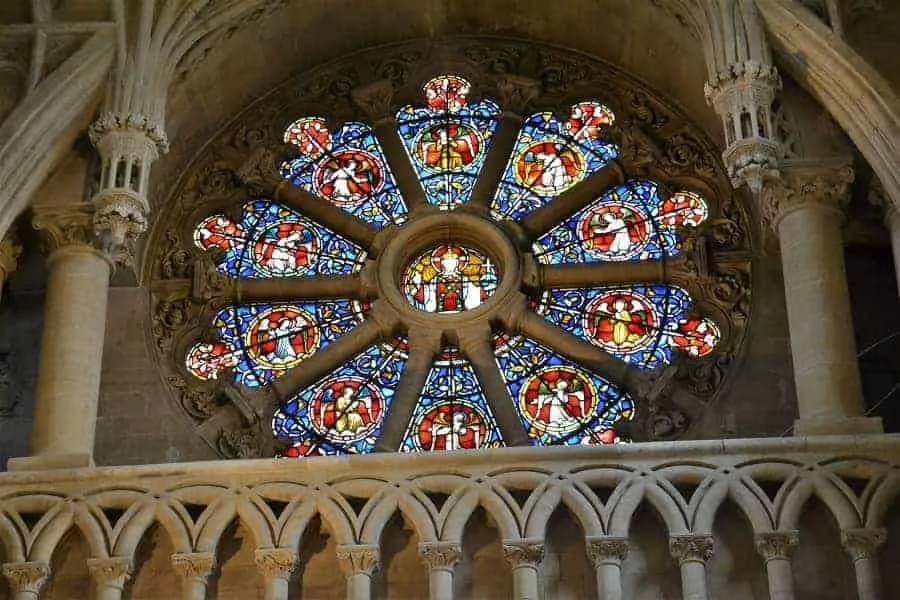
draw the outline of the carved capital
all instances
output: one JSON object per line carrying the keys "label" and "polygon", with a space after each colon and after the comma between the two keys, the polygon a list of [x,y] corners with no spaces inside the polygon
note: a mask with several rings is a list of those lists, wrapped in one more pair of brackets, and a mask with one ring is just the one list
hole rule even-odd
{"label": "carved capital", "polygon": [[842,545],[854,561],[874,558],[878,553],[886,541],[887,534],[885,529],[881,528],[861,528],[842,531]]}
{"label": "carved capital", "polygon": [[103,190],[94,200],[93,230],[97,246],[115,262],[129,266],[133,264],[135,245],[140,235],[146,231],[148,210],[144,201],[131,190]]}
{"label": "carved capital", "polygon": [[504,556],[508,564],[514,569],[525,567],[537,568],[543,560],[545,551],[543,543],[526,540],[514,541],[506,540],[503,544],[503,548]]}
{"label": "carved capital", "polygon": [[771,105],[776,93],[782,86],[781,80],[776,67],[751,60],[734,63],[711,78],[705,85],[705,95],[708,103],[721,115],[736,114],[748,104]]}
{"label": "carved capital", "polygon": [[378,545],[345,545],[337,547],[336,553],[340,567],[347,577],[358,574],[365,574],[371,576],[380,568],[380,551]]}
{"label": "carved capital", "polygon": [[384,119],[394,117],[391,108],[394,92],[393,83],[386,78],[372,83],[355,88],[351,92],[352,100],[366,115],[375,124]]}
{"label": "carved capital", "polygon": [[498,98],[503,109],[519,115],[524,115],[533,101],[541,94],[540,82],[532,78],[508,74],[500,78],[497,84]]}
{"label": "carved capital", "polygon": [[0,241],[0,281],[18,268],[18,262],[23,252],[23,248],[18,238],[14,233],[10,232],[7,236]]}
{"label": "carved capital", "polygon": [[143,115],[137,114],[122,114],[107,112],[100,116],[89,128],[89,136],[93,144],[105,158],[114,154],[119,157],[132,156],[154,160],[168,151],[168,139],[162,127]]}
{"label": "carved capital", "polygon": [[763,558],[765,562],[772,560],[789,560],[794,553],[799,543],[799,532],[795,531],[778,531],[758,534],[755,537],[755,546],[758,552]]}
{"label": "carved capital", "polygon": [[428,542],[419,544],[419,553],[420,557],[429,570],[452,570],[459,561],[462,552],[460,544],[453,542]]}
{"label": "carved capital", "polygon": [[50,575],[50,569],[48,564],[41,562],[23,562],[19,563],[7,563],[2,566],[3,575],[7,578],[14,593],[18,594],[25,593],[31,593],[37,598],[41,589],[48,579]]}
{"label": "carved capital", "polygon": [[68,246],[93,246],[93,207],[87,203],[62,207],[50,206],[34,206],[35,215],[32,223],[34,227],[42,233],[48,254],[49,254]]}
{"label": "carved capital", "polygon": [[608,537],[610,538],[593,538],[587,540],[587,551],[588,557],[595,568],[605,564],[620,565],[622,561],[626,558],[630,548],[629,540],[625,538]]}
{"label": "carved capital", "polygon": [[88,569],[95,582],[101,587],[108,587],[123,588],[125,584],[130,578],[132,574],[132,564],[130,559],[126,557],[112,557],[108,558],[88,558],[87,563]]}
{"label": "carved capital", "polygon": [[199,553],[175,553],[171,557],[173,568],[180,577],[187,579],[199,579],[206,581],[213,572],[216,567],[216,559],[214,553],[203,552]]}
{"label": "carved capital", "polygon": [[842,214],[842,208],[849,200],[849,189],[855,177],[853,168],[848,163],[819,164],[790,166],[782,170],[782,176],[780,180],[770,182],[764,189],[760,197],[762,218],[775,229],[785,216],[796,210],[814,208]]}
{"label": "carved capital", "polygon": [[266,579],[282,579],[289,580],[298,567],[299,559],[297,550],[289,548],[269,548],[256,550],[254,556],[257,567]]}
{"label": "carved capital", "polygon": [[681,564],[688,562],[706,562],[712,557],[714,548],[714,541],[712,536],[700,535],[681,535],[669,537],[670,554]]}

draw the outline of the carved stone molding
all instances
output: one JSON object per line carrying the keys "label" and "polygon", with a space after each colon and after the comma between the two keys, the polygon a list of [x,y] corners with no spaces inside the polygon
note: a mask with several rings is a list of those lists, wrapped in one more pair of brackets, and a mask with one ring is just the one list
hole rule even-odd
{"label": "carved stone molding", "polygon": [[2,283],[3,279],[17,269],[18,263],[23,251],[23,248],[18,238],[14,233],[10,233],[0,241],[0,286]]}
{"label": "carved stone molding", "polygon": [[47,581],[50,576],[50,568],[48,564],[41,562],[23,562],[21,563],[7,563],[2,566],[3,575],[7,578],[14,593],[20,594],[25,593],[33,594],[35,598],[39,595],[41,589]]}
{"label": "carved stone molding", "polygon": [[125,584],[130,578],[132,574],[132,564],[130,559],[125,557],[111,557],[109,558],[91,558],[87,559],[87,566],[92,578],[100,586],[123,588]]}
{"label": "carved stone molding", "polygon": [[394,85],[389,79],[383,79],[372,83],[354,88],[351,92],[352,100],[364,113],[374,123],[393,116],[392,107],[392,101],[394,97]]}
{"label": "carved stone molding", "polygon": [[343,545],[337,547],[336,552],[338,561],[343,573],[348,577],[359,574],[365,574],[371,577],[375,571],[380,570],[380,550],[378,545]]}
{"label": "carved stone molding", "polygon": [[779,222],[787,215],[794,211],[807,208],[815,208],[834,212],[843,216],[843,207],[850,201],[849,190],[855,178],[853,167],[846,163],[828,164],[817,162],[817,164],[788,166],[782,169],[782,179],[767,184],[760,197],[761,216],[776,231]]}
{"label": "carved stone molding", "polygon": [[799,531],[777,531],[775,532],[757,534],[754,541],[756,549],[762,558],[767,562],[771,560],[790,560],[799,544]]}
{"label": "carved stone molding", "polygon": [[525,115],[535,100],[540,96],[541,90],[540,82],[531,78],[509,74],[499,78],[497,83],[498,99],[503,109],[521,115]]}
{"label": "carved stone molding", "polygon": [[622,561],[626,558],[630,548],[630,543],[628,538],[588,538],[587,543],[587,551],[588,557],[595,569],[604,564],[620,565]]}
{"label": "carved stone molding", "polygon": [[214,553],[200,552],[202,553],[176,553],[172,555],[172,564],[173,568],[180,577],[187,579],[199,579],[205,581],[214,571],[217,565]]}
{"label": "carved stone molding", "polygon": [[419,556],[429,570],[447,570],[452,571],[461,558],[462,552],[460,544],[453,542],[426,542],[419,544]]}
{"label": "carved stone molding", "polygon": [[698,535],[680,535],[670,537],[669,546],[671,556],[680,564],[688,562],[706,562],[712,557],[714,549],[714,541],[712,536]]}
{"label": "carved stone molding", "polygon": [[529,540],[515,541],[507,540],[503,542],[503,550],[505,559],[512,569],[524,567],[538,568],[544,557],[545,549],[543,543]]}
{"label": "carved stone molding", "polygon": [[267,549],[257,549],[254,554],[255,562],[257,567],[266,579],[276,578],[289,580],[296,571],[299,564],[299,557],[296,549],[286,548],[269,548]]}
{"label": "carved stone molding", "polygon": [[[155,123],[145,116],[137,114],[120,114],[108,112],[101,115],[89,128],[89,136],[92,142],[97,148],[111,153],[116,152],[121,156],[138,153],[143,154],[146,150],[134,148],[145,143],[152,148],[155,158],[168,151],[168,139],[161,125]],[[113,141],[110,136],[121,136]],[[111,146],[107,149],[103,147],[105,143]]]}
{"label": "carved stone molding", "polygon": [[885,529],[881,528],[860,528],[842,531],[842,545],[851,557],[853,561],[875,558],[887,539],[887,533]]}

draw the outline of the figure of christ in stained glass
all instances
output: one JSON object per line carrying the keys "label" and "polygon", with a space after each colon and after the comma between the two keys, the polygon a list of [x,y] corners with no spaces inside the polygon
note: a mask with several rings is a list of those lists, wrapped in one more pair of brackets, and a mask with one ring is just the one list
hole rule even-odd
{"label": "figure of christ in stained glass", "polygon": [[387,166],[382,149],[371,128],[361,123],[346,123],[332,134],[322,118],[305,118],[294,123],[285,131],[285,142],[294,144],[301,151],[299,156],[284,163],[281,168],[282,175],[294,184],[343,209],[353,215],[379,228],[392,224],[401,224],[406,221],[407,209],[397,189],[393,175]]}
{"label": "figure of christ in stained glass", "polygon": [[402,372],[406,365],[407,355],[406,341],[398,339],[392,341],[373,345],[360,354],[339,366],[336,370],[282,404],[275,414],[272,425],[275,437],[290,444],[281,455],[288,457],[298,457],[341,454],[365,454],[373,451]]}
{"label": "figure of christ in stained glass", "polygon": [[618,148],[602,138],[602,129],[613,122],[613,114],[607,107],[595,102],[583,102],[573,106],[568,119],[562,122],[549,112],[535,114],[528,118],[521,129],[491,205],[491,213],[495,219],[518,220],[576,185],[618,156]]}
{"label": "figure of christ in stained glass", "polygon": [[567,445],[594,444],[610,444],[620,440],[616,427],[620,421],[632,419],[634,412],[634,403],[628,395],[607,381],[580,368],[551,350],[528,338],[500,335],[495,338],[496,360],[509,388],[511,398],[516,402],[521,420],[529,436],[538,445],[562,444]]}
{"label": "figure of christ in stained glass", "polygon": [[498,274],[488,256],[474,249],[452,244],[441,244],[425,251],[412,260],[403,273],[402,284],[407,300],[417,309],[433,313],[454,313],[477,308],[496,291],[498,283]]}
{"label": "figure of christ in stained glass", "polygon": [[425,192],[428,202],[444,210],[450,210],[468,201],[499,121],[500,108],[489,99],[473,103],[468,101],[471,84],[461,77],[450,75],[433,78],[423,88],[426,100],[425,106],[405,106],[397,115],[399,133]]}
{"label": "figure of christ in stained glass", "polygon": [[706,356],[713,351],[721,336],[717,326],[709,319],[691,317],[688,312],[691,302],[690,295],[680,287],[669,285],[653,285],[622,288],[559,289],[546,292],[536,306],[537,312],[550,322],[615,356],[641,368],[651,369],[671,363],[674,349],[680,349],[694,357]]}
{"label": "figure of christ in stained glass", "polygon": [[658,259],[679,254],[681,243],[678,230],[684,227],[697,227],[709,217],[707,203],[699,195],[689,192],[678,192],[663,200],[655,183],[645,180],[632,180],[611,190],[549,231],[535,242],[532,249],[538,261],[544,264],[587,263],[650,260]]}
{"label": "figure of christ in stained glass", "polygon": [[403,452],[435,451],[501,447],[503,443],[498,427],[471,364],[461,357],[458,348],[448,347],[435,362],[427,378],[401,447]]}
{"label": "figure of christ in stained glass", "polygon": [[261,278],[344,275],[360,271],[366,258],[366,252],[355,243],[285,207],[267,200],[258,200],[244,205],[241,223],[236,223],[225,215],[218,214],[208,217],[195,228],[194,239],[196,245],[205,251],[216,250],[224,256],[218,263],[218,270],[231,278]]}
{"label": "figure of christ in stained glass", "polygon": [[218,313],[213,321],[218,340],[211,344],[201,342],[189,350],[186,361],[187,369],[197,377],[204,380],[217,379],[222,370],[231,369],[234,382],[249,387],[261,387],[279,377],[288,370],[300,364],[319,349],[352,330],[364,319],[365,304],[352,300],[332,300],[328,301],[310,301],[276,305],[262,304],[251,304],[226,308]]}

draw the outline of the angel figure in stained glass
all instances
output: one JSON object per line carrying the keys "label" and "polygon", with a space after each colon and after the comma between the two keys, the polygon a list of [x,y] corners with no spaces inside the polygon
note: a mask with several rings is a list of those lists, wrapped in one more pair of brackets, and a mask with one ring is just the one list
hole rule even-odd
{"label": "angel figure in stained glass", "polygon": [[310,266],[318,253],[320,242],[316,234],[302,223],[284,222],[266,230],[256,243],[254,248],[259,264],[265,269],[274,274],[302,273]]}
{"label": "angel figure in stained glass", "polygon": [[[606,251],[615,254],[625,254],[629,252],[632,244],[630,231],[627,223],[621,216],[611,211],[601,213],[593,213],[589,222],[590,232],[590,240],[597,246],[607,246]],[[604,243],[606,236],[611,237],[611,241]]]}
{"label": "angel figure in stained glass", "polygon": [[715,323],[708,319],[688,319],[679,323],[678,330],[670,336],[673,346],[682,350],[690,356],[695,357],[702,357],[711,353],[721,337],[721,333]]}
{"label": "angel figure in stained glass", "polygon": [[352,441],[368,434],[378,419],[383,408],[383,398],[362,381],[355,378],[341,378],[328,384],[316,394],[312,401],[312,410],[317,427],[329,431],[329,435],[343,440]]}
{"label": "angel figure in stained glass", "polygon": [[480,147],[479,136],[473,129],[459,123],[452,122],[434,126],[424,131],[418,145],[418,152],[425,165],[432,170],[440,172],[457,170],[470,164],[475,160]]}
{"label": "angel figure in stained glass", "polygon": [[371,156],[363,152],[358,151],[340,153],[323,162],[316,175],[319,182],[319,192],[339,206],[347,206],[356,204],[372,194],[380,188],[383,181],[377,161]]}
{"label": "angel figure in stained glass", "polygon": [[605,297],[601,298],[595,307],[589,307],[587,323],[590,334],[602,344],[625,349],[638,346],[652,333],[653,319],[646,307],[633,296],[624,294],[617,294],[611,298]]}
{"label": "angel figure in stained glass", "polygon": [[311,317],[294,310],[274,311],[257,320],[249,331],[249,336],[259,362],[275,368],[287,368],[297,364],[314,352],[318,345],[318,332]]}
{"label": "angel figure in stained glass", "polygon": [[431,450],[451,450],[480,448],[482,436],[482,425],[472,413],[459,406],[458,409],[451,412],[441,411],[431,423],[431,435],[432,441]]}
{"label": "angel figure in stained glass", "polygon": [[529,147],[519,158],[517,168],[517,175],[522,184],[543,194],[558,194],[575,184],[583,174],[583,159],[575,150],[563,143],[559,142],[548,141],[535,144]]}

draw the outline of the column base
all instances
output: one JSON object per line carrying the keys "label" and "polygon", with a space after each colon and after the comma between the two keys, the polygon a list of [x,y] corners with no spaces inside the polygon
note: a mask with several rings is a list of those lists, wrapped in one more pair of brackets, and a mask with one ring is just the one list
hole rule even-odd
{"label": "column base", "polygon": [[832,435],[851,435],[880,434],[885,433],[881,417],[848,417],[839,420],[823,419],[797,419],[794,424],[794,436],[800,437],[805,436]]}
{"label": "column base", "polygon": [[13,458],[9,459],[7,466],[7,471],[27,471],[48,470],[82,468],[94,467],[95,465],[91,454],[83,453],[74,453],[70,454],[52,454],[21,457]]}

